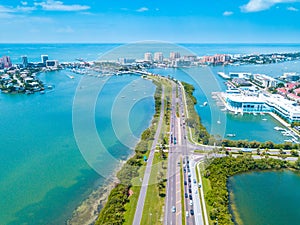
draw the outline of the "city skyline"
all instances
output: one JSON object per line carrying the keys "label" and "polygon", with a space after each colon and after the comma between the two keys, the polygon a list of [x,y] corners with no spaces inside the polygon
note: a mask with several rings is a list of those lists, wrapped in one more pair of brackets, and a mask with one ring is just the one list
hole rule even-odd
{"label": "city skyline", "polygon": [[246,0],[233,2],[224,0],[202,1],[189,0],[183,4],[178,1],[166,1],[162,2],[154,1],[119,1],[115,2],[103,1],[65,0],[61,1],[49,0],[37,0],[19,1],[13,0],[6,3],[0,3],[0,21],[2,25],[2,31],[0,37],[0,43],[124,43],[147,40],[163,41],[181,43],[299,43],[300,26],[297,22],[300,18],[300,1],[296,0]]}

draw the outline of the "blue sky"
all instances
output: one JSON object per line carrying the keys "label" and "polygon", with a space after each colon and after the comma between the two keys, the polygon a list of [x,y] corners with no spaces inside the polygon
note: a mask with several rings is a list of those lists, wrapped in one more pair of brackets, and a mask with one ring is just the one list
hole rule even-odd
{"label": "blue sky", "polygon": [[101,0],[26,0],[20,1],[9,0],[0,2],[0,43],[7,43],[68,42],[123,43],[147,40],[153,40],[183,43],[292,43],[300,43],[300,0],[187,0],[183,1],[175,0],[126,0],[105,1]]}

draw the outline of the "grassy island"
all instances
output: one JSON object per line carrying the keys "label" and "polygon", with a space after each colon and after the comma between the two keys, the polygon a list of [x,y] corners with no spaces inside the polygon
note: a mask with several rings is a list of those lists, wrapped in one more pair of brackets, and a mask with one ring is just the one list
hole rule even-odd
{"label": "grassy island", "polygon": [[253,171],[275,170],[286,169],[293,169],[300,170],[300,162],[299,158],[294,164],[282,160],[270,158],[263,158],[258,160],[254,160],[251,156],[243,155],[244,156],[232,157],[226,157],[218,158],[214,159],[211,163],[206,166],[204,173],[203,182],[205,193],[205,199],[208,206],[209,216],[212,224],[227,225],[234,224],[233,218],[230,212],[229,205],[229,194],[227,186],[227,182],[229,177],[236,174]]}

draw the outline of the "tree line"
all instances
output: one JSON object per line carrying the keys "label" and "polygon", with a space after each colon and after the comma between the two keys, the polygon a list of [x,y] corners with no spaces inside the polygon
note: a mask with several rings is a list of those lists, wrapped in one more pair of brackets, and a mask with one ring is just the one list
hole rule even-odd
{"label": "tree line", "polygon": [[229,194],[227,188],[227,182],[229,177],[239,173],[258,170],[264,170],[281,169],[290,168],[298,170],[300,169],[300,162],[299,158],[294,164],[292,164],[286,161],[277,159],[269,158],[265,158],[254,160],[251,156],[243,155],[236,158],[232,157],[228,157],[216,158],[207,166],[204,172],[204,177],[210,181],[211,189],[206,193],[205,199],[208,205],[212,207],[212,208],[209,212],[210,219],[216,224],[221,225],[232,225],[234,224],[232,216],[229,209]]}

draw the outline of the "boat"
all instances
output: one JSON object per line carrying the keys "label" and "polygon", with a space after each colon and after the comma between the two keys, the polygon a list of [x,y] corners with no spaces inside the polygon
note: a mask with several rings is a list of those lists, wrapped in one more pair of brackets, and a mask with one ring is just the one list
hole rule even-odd
{"label": "boat", "polygon": [[205,106],[209,103],[205,102],[204,101],[203,106]]}
{"label": "boat", "polygon": [[261,120],[265,121],[268,119],[264,118]]}
{"label": "boat", "polygon": [[277,126],[273,128],[278,131],[282,130],[286,130],[280,127]]}
{"label": "boat", "polygon": [[235,134],[226,134],[227,137],[235,137],[237,135]]}
{"label": "boat", "polygon": [[254,112],[253,111],[253,115],[256,116],[258,114]]}
{"label": "boat", "polygon": [[221,124],[221,121],[219,120],[216,122],[219,124]]}

